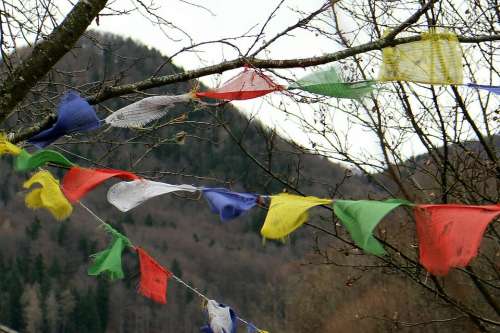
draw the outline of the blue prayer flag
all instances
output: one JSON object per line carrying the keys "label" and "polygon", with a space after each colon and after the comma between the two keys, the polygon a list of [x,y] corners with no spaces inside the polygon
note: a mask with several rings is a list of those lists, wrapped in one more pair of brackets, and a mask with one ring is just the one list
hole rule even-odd
{"label": "blue prayer flag", "polygon": [[49,145],[60,137],[72,133],[80,131],[87,131],[95,129],[100,126],[100,121],[97,117],[95,111],[84,98],[80,97],[79,94],[73,91],[69,91],[62,97],[57,110],[57,119],[53,126],[42,131],[29,139],[28,141],[39,148],[43,148]]}
{"label": "blue prayer flag", "polygon": [[223,188],[203,188],[202,192],[212,212],[219,214],[222,221],[225,221],[236,218],[256,205],[258,196],[254,194],[233,192]]}

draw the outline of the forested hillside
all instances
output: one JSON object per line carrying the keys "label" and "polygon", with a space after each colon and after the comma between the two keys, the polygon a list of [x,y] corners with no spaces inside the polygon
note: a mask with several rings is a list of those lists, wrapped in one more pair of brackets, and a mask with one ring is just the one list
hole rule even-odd
{"label": "forested hillside", "polygon": [[[203,321],[200,299],[188,290],[170,281],[167,306],[157,305],[135,294],[138,278],[136,254],[127,255],[126,280],[110,284],[106,279],[90,277],[86,274],[90,255],[104,248],[108,239],[89,214],[77,207],[72,219],[59,223],[43,212],[34,213],[24,206],[22,184],[28,175],[14,173],[10,158],[0,160],[2,179],[0,229],[0,322],[20,331],[67,332],[131,332],[196,331]],[[273,320],[282,321],[286,295],[278,292],[274,283],[288,267],[311,251],[310,229],[300,232],[284,244],[269,242],[263,247],[258,232],[266,214],[262,209],[230,223],[222,224],[217,215],[212,215],[203,200],[197,197],[184,198],[165,196],[152,200],[128,214],[122,214],[104,199],[110,182],[92,193],[85,202],[135,243],[146,249],[179,276],[189,281],[212,297],[232,305],[238,313],[262,325],[272,325]],[[148,141],[152,147],[159,139],[186,132],[185,142],[171,141],[157,146],[136,165],[131,162],[144,153],[143,144],[129,143],[110,151],[111,144],[95,143],[94,133],[77,137],[78,141],[58,142],[57,147],[66,151],[66,156],[82,166],[103,166],[133,170],[153,179],[174,183],[186,183],[205,186],[217,186],[262,193],[278,193],[285,187],[256,166],[217,123],[214,113],[221,117],[238,138],[244,133],[243,142],[251,154],[271,168],[275,174],[313,194],[328,196],[344,177],[345,170],[322,159],[309,158],[302,161],[298,170],[296,166],[301,158],[299,150],[276,137],[272,143],[267,141],[269,132],[256,122],[248,123],[247,119],[229,105],[216,110],[195,108],[190,104],[177,108],[168,118],[184,117],[184,123],[167,127],[157,132],[143,131],[135,141]],[[157,51],[117,37],[93,35],[101,40],[102,48],[97,48],[87,39],[80,40],[78,56],[68,54],[51,74],[54,81],[47,89],[60,90],[67,84],[79,86],[91,82],[95,84],[120,75],[124,83],[146,77],[164,62]],[[366,181],[354,175],[337,190],[355,194],[365,192]],[[191,88],[183,84],[153,91],[170,94],[184,93]],[[135,138],[138,132],[113,130],[116,141]],[[279,145],[281,152],[268,155],[266,148],[268,144]],[[126,101],[118,101],[108,104],[112,109],[130,102]],[[315,181],[325,182],[321,187],[303,174],[314,174]],[[160,73],[172,72],[177,69],[167,64]],[[103,118],[106,114],[106,108],[100,107],[97,113]]]}
{"label": "forested hillside", "polygon": [[[232,222],[221,223],[218,216],[210,212],[202,197],[168,195],[153,199],[127,214],[121,213],[107,202],[106,193],[112,180],[91,193],[84,202],[134,242],[147,250],[165,266],[212,298],[230,305],[244,318],[271,332],[363,332],[416,331],[441,332],[470,331],[471,325],[463,316],[441,325],[402,325],[395,322],[415,322],[453,316],[454,312],[397,271],[354,248],[310,227],[303,227],[283,243],[268,241],[263,245],[259,232],[267,212],[262,207]],[[173,280],[169,281],[167,305],[159,305],[137,294],[138,271],[136,254],[128,252],[125,258],[126,279],[110,283],[107,279],[86,276],[90,255],[105,248],[109,239],[89,214],[76,205],[72,218],[60,223],[44,212],[34,212],[25,207],[22,183],[29,176],[13,172],[12,160],[7,157],[0,160],[0,175],[3,179],[0,197],[0,323],[24,332],[196,332],[205,320],[200,298]],[[230,187],[235,190],[262,193],[278,193],[289,185],[309,195],[340,198],[373,199],[386,197],[373,180],[384,183],[388,188],[395,186],[382,173],[367,179],[325,159],[303,154],[300,147],[283,140],[254,120],[250,120],[232,106],[208,107],[190,104],[179,106],[164,119],[145,130],[105,129],[59,141],[55,147],[80,166],[122,168],[152,179],[176,184],[183,183],[204,186]],[[103,83],[112,80],[122,83],[143,79],[158,70],[157,74],[174,73],[179,69],[166,62],[159,52],[116,36],[92,34],[79,42],[79,52],[65,56],[36,95],[30,97],[34,107],[49,107],[58,101],[41,98],[75,85],[88,93],[98,91]],[[416,255],[415,226],[402,208],[388,217],[380,226],[378,234]],[[334,234],[346,234],[339,223],[332,223],[332,213],[328,209],[316,208],[310,221]],[[150,91],[154,93],[175,94],[184,93],[194,87],[194,83],[176,85]],[[100,118],[131,101],[115,99],[97,108]],[[469,286],[452,276],[448,285],[467,296]],[[423,156],[411,161],[418,164],[427,163],[427,158]],[[483,306],[481,299],[471,298],[475,306]],[[427,175],[415,175],[424,185]],[[9,119],[21,124],[27,119]],[[64,173],[60,170],[52,169],[59,177]],[[105,131],[107,140],[98,140]]]}

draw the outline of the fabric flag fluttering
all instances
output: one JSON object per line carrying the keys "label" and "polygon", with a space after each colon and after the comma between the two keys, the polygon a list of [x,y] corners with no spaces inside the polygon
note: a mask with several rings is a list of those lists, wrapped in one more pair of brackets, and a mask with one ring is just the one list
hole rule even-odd
{"label": "fabric flag fluttering", "polygon": [[130,240],[107,224],[103,227],[113,236],[113,241],[110,247],[102,251],[92,255],[93,261],[92,265],[88,268],[88,275],[96,276],[97,275],[104,274],[108,276],[110,280],[123,279],[124,275],[122,267],[122,254],[124,249],[128,246],[132,246]]}
{"label": "fabric flag fluttering", "polygon": [[33,155],[24,150],[16,157],[14,166],[16,171],[26,171],[33,170],[39,167],[41,167],[49,163],[57,164],[57,165],[70,168],[74,165],[67,158],[58,152],[51,150],[46,149],[42,149],[34,153]]}
{"label": "fabric flag fluttering", "polygon": [[100,125],[100,120],[98,119],[94,109],[88,102],[77,93],[73,91],[68,91],[62,98],[58,106],[57,113],[57,119],[53,126],[47,129],[42,131],[27,141],[39,148],[43,148],[49,145],[60,137],[69,134],[82,131],[89,131],[98,128]]}
{"label": "fabric flag fluttering", "polygon": [[261,235],[266,238],[273,239],[282,239],[306,222],[308,218],[308,210],[315,206],[332,203],[332,199],[321,199],[316,197],[308,196],[306,197],[284,193],[278,194],[280,195],[271,196],[271,201],[268,213],[261,231]]}
{"label": "fabric flag fluttering", "polygon": [[333,205],[334,213],[339,219],[349,232],[352,238],[357,245],[364,250],[375,255],[384,255],[385,251],[382,245],[373,236],[373,231],[383,217],[391,211],[401,205],[413,205],[406,200],[394,199],[390,199],[385,201],[359,200],[360,201],[346,200],[335,200]]}
{"label": "fabric flag fluttering", "polygon": [[462,56],[462,52],[461,47],[456,35],[450,32],[439,33],[432,29],[427,32],[421,34],[421,40],[389,47],[383,48],[383,61],[379,76],[379,81],[408,81],[432,84],[448,84],[457,85],[462,84],[463,79]]}
{"label": "fabric flag fluttering", "polygon": [[414,208],[419,245],[420,262],[431,274],[439,276],[446,275],[452,267],[466,267],[477,254],[483,235],[489,223],[500,214],[500,205],[471,206],[454,204],[442,205],[419,205]]}
{"label": "fabric flag fluttering", "polygon": [[289,89],[300,89],[312,93],[331,97],[357,99],[360,98],[371,92],[374,88],[376,81],[372,80],[353,82],[344,82],[333,67],[325,70],[314,72],[302,78],[296,82],[290,85]]}
{"label": "fabric flag fluttering", "polygon": [[37,184],[41,185],[41,188],[34,189],[26,195],[25,200],[26,205],[32,209],[46,208],[57,220],[63,220],[71,215],[73,208],[61,191],[58,180],[55,179],[49,171],[43,170],[36,173],[28,180],[23,185],[24,188],[29,189],[32,185]]}
{"label": "fabric flag fluttering", "polygon": [[233,192],[223,188],[203,188],[202,192],[212,212],[220,215],[220,220],[225,221],[236,218],[252,208],[257,204],[258,196],[254,194]]}
{"label": "fabric flag fluttering", "polygon": [[154,301],[162,304],[166,304],[167,298],[167,281],[173,274],[167,270],[156,262],[148,253],[138,246],[137,251],[139,259],[140,269],[140,280],[138,292]]}
{"label": "fabric flag fluttering", "polygon": [[22,149],[8,141],[7,137],[4,133],[0,133],[0,156],[6,154],[15,155],[13,156],[18,155],[21,153]]}
{"label": "fabric flag fluttering", "polygon": [[93,169],[76,167],[72,167],[63,178],[62,189],[69,201],[73,203],[78,201],[90,191],[108,179],[115,177],[126,180],[135,180],[141,178],[133,173],[121,170],[109,169]]}
{"label": "fabric flag fluttering", "polygon": [[491,93],[498,95],[500,95],[500,86],[482,85],[481,84],[467,83],[466,86],[477,89],[485,90]]}
{"label": "fabric flag fluttering", "polygon": [[208,300],[207,305],[207,309],[209,320],[209,324],[201,328],[202,333],[235,333],[237,326],[236,319],[236,315],[233,310],[229,307],[223,304],[218,303],[214,300]]}
{"label": "fabric flag fluttering", "polygon": [[165,95],[148,97],[124,107],[114,112],[104,120],[106,123],[114,127],[130,128],[135,127],[141,127],[164,116],[168,111],[170,109],[174,107],[176,103],[188,102],[193,99],[194,95],[193,93],[186,93],[188,94],[176,95]]}
{"label": "fabric flag fluttering", "polygon": [[219,88],[203,92],[197,92],[196,96],[230,101],[233,100],[243,100],[250,99],[262,96],[275,91],[279,91],[283,89],[283,87],[275,83],[268,77],[259,70],[249,68],[245,67],[243,71],[225,83]]}
{"label": "fabric flag fluttering", "polygon": [[197,188],[190,185],[174,185],[142,179],[138,179],[130,182],[120,182],[114,185],[108,190],[107,197],[108,201],[118,209],[123,212],[126,212],[136,207],[151,198],[176,191],[184,191],[193,192],[197,191]]}

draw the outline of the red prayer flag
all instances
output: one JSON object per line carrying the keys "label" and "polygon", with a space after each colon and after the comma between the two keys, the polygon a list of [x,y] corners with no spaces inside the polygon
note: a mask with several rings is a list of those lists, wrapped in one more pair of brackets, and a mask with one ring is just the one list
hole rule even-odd
{"label": "red prayer flag", "polygon": [[471,260],[476,256],[484,233],[488,224],[500,214],[500,205],[473,206],[453,204],[445,205],[417,205],[414,210],[419,244],[420,262],[428,271],[434,275],[442,276],[447,274],[451,267],[466,267]]}
{"label": "red prayer flag", "polygon": [[88,192],[110,178],[117,177],[126,180],[135,180],[140,178],[140,177],[130,172],[120,170],[108,169],[90,169],[86,168],[72,167],[63,178],[62,187],[63,192],[69,201],[73,203],[79,201]]}
{"label": "red prayer flag", "polygon": [[243,71],[225,83],[220,87],[216,89],[204,92],[197,92],[196,97],[204,97],[225,100],[243,100],[250,99],[262,96],[274,91],[278,91],[283,89],[283,87],[275,83],[260,71],[253,69],[245,68]]}
{"label": "red prayer flag", "polygon": [[139,257],[140,269],[140,282],[138,292],[147,297],[161,304],[166,304],[167,296],[167,281],[173,274],[160,265],[144,250],[138,247],[137,252]]}

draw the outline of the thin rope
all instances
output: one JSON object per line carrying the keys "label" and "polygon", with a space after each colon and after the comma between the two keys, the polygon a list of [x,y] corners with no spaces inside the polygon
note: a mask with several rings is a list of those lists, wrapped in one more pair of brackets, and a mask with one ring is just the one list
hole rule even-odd
{"label": "thin rope", "polygon": [[[193,292],[201,298],[207,301],[211,299],[202,293],[196,288],[190,285],[174,274],[172,274],[172,278],[182,285],[184,286]],[[107,226],[108,224],[88,207],[80,201],[77,202],[89,213],[103,226]],[[256,328],[258,332],[262,331],[255,326],[256,325],[251,324],[247,321],[237,316],[236,315],[236,319],[248,326],[252,325],[252,326]],[[131,246],[135,248],[135,246],[133,246],[131,241]]]}

